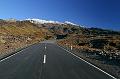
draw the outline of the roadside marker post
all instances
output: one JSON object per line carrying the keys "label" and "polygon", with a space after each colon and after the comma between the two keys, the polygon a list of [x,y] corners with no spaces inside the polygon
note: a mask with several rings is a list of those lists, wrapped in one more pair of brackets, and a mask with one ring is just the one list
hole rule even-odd
{"label": "roadside marker post", "polygon": [[45,45],[45,49],[46,51],[46,47]]}
{"label": "roadside marker post", "polygon": [[66,49],[58,45],[57,46],[69,53],[81,60],[85,62],[91,66],[97,69],[110,77],[114,79],[118,79],[117,78],[108,73],[96,66],[92,64],[80,57]]}
{"label": "roadside marker post", "polygon": [[71,44],[71,49],[72,51],[73,47]]}

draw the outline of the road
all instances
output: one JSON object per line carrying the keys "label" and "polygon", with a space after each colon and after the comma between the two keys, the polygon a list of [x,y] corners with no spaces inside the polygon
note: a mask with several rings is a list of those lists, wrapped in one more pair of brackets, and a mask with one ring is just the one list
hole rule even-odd
{"label": "road", "polygon": [[107,75],[99,70],[95,68],[83,61],[74,56],[56,45],[55,43],[43,42],[31,46],[22,50],[23,51],[16,52],[18,53],[14,55],[0,61],[0,79],[113,79],[113,78]]}

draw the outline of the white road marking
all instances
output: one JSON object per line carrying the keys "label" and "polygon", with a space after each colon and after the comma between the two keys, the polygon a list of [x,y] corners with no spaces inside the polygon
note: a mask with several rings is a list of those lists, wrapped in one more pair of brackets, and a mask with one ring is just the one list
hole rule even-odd
{"label": "white road marking", "polygon": [[43,62],[45,65],[46,61],[46,55],[44,55],[44,59]]}
{"label": "white road marking", "polygon": [[57,46],[59,47],[71,54],[81,60],[85,62],[91,66],[95,68],[109,76],[114,79],[118,79],[116,78],[103,70],[92,64],[80,57],[76,55],[64,48],[58,45]]}
{"label": "white road marking", "polygon": [[21,50],[18,52],[5,58],[1,60],[0,61],[1,62],[5,60],[14,56],[17,54],[18,54],[24,50],[25,49]]}
{"label": "white road marking", "polygon": [[47,47],[46,48],[46,43],[45,46],[45,51]]}

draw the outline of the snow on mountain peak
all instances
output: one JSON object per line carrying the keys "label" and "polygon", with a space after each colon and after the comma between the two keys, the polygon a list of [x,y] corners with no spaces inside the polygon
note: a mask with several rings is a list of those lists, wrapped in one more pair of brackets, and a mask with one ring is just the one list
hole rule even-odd
{"label": "snow on mountain peak", "polygon": [[76,24],[68,21],[63,22],[66,24],[67,24],[79,26],[79,25]]}
{"label": "snow on mountain peak", "polygon": [[25,19],[28,20],[33,23],[40,24],[50,23],[57,24],[67,24],[79,26],[79,25],[73,23],[68,21],[62,22],[49,20],[37,19]]}
{"label": "snow on mountain peak", "polygon": [[50,23],[59,24],[63,24],[61,22],[49,20],[48,22],[48,20],[36,19],[25,19],[31,21],[33,24],[33,22],[39,24]]}

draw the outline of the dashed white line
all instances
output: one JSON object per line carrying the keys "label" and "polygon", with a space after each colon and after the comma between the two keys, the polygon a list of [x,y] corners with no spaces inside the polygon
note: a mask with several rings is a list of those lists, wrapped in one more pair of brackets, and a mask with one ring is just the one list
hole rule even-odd
{"label": "dashed white line", "polygon": [[64,48],[58,45],[57,46],[59,47],[71,54],[81,60],[85,62],[91,66],[95,68],[109,76],[114,79],[118,79],[116,78],[103,70],[92,64],[87,61],[76,55]]}
{"label": "dashed white line", "polygon": [[46,55],[44,55],[44,59],[43,62],[45,65],[46,61]]}
{"label": "dashed white line", "polygon": [[45,51],[47,47],[46,48],[46,43],[44,49],[45,47]]}

